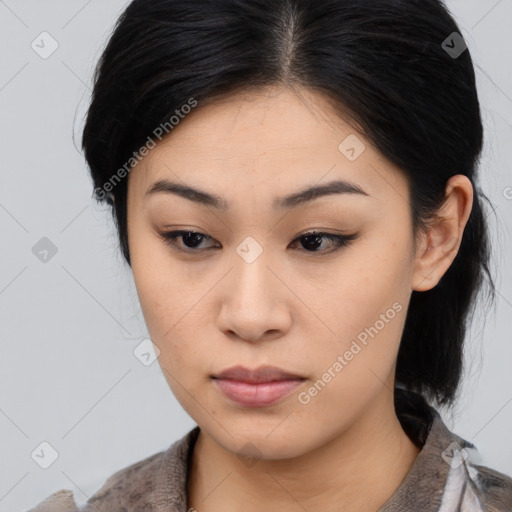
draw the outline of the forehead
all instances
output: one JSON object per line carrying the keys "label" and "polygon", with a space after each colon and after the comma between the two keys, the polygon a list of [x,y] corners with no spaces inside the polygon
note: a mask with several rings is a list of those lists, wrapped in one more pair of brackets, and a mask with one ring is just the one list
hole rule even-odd
{"label": "forehead", "polygon": [[200,184],[206,188],[226,197],[233,188],[248,187],[256,191],[261,188],[284,194],[312,184],[339,178],[355,182],[371,195],[384,196],[405,186],[403,173],[380,155],[372,145],[334,110],[327,98],[318,93],[303,89],[299,91],[274,87],[256,92],[243,92],[206,105],[200,105],[183,119],[130,173],[131,188],[136,188],[140,196],[156,181],[162,179],[182,180],[188,184]]}
{"label": "forehead", "polygon": [[[333,109],[327,99],[318,93],[305,89],[297,90],[274,86],[257,91],[246,91],[200,106],[184,118],[172,131],[168,139],[174,139],[176,150],[192,148],[200,148],[204,151],[211,151],[220,146],[225,154],[251,150],[251,154],[258,151],[298,150],[302,147],[313,147],[329,132],[335,141],[344,133],[355,132]],[[230,145],[234,141],[238,142],[236,146]]]}

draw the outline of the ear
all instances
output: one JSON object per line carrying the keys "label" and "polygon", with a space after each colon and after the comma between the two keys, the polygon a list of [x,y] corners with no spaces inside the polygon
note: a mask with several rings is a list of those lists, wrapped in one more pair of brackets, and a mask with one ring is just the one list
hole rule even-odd
{"label": "ear", "polygon": [[430,221],[427,231],[422,231],[417,240],[417,245],[412,284],[412,289],[418,291],[424,291],[434,288],[450,266],[457,254],[462,240],[463,232],[469,218],[473,203],[473,188],[470,180],[465,176],[460,174],[451,177],[447,183],[445,191],[445,200],[434,219]]}

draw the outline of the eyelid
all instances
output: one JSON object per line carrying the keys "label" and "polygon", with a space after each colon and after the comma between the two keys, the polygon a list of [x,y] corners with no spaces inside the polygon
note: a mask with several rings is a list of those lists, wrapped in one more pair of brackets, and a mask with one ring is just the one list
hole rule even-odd
{"label": "eyelid", "polygon": [[[334,249],[321,251],[313,251],[301,250],[300,252],[312,255],[323,256],[336,252],[340,249],[349,246],[351,242],[359,237],[359,233],[350,234],[332,233],[323,231],[319,229],[312,228],[295,236],[291,243],[294,244],[302,238],[318,235],[322,238],[333,240],[336,245]],[[178,229],[160,233],[161,241],[172,249],[188,255],[200,255],[210,250],[215,249],[219,247],[211,247],[195,250],[193,248],[187,249],[178,248],[174,240],[182,237],[186,234],[198,235],[202,237],[203,241],[215,240],[211,236],[198,231],[186,229]]]}

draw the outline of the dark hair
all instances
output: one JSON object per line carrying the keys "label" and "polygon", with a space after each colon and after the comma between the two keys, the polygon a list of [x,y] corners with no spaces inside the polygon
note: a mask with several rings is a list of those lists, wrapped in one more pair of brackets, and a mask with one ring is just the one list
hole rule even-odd
{"label": "dark hair", "polygon": [[[411,210],[414,232],[425,227],[444,201],[446,181],[456,173],[469,177],[475,191],[473,207],[457,256],[436,287],[426,292],[413,291],[397,359],[396,382],[443,405],[453,405],[463,370],[463,345],[467,321],[486,272],[494,300],[495,289],[489,269],[490,248],[481,199],[487,199],[474,183],[483,140],[483,131],[472,60],[454,19],[440,0],[197,0],[133,0],[120,17],[95,70],[93,94],[81,142],[99,200],[106,200],[112,207],[123,255],[131,266],[127,233],[126,178],[127,161],[135,166],[134,153],[149,141],[157,126],[169,126],[169,119],[193,98],[200,106],[235,93],[276,84],[309,88],[326,96],[342,118],[369,140],[387,159],[406,172],[411,194]],[[104,192],[112,191],[114,202]],[[114,174],[124,166],[125,172]]]}

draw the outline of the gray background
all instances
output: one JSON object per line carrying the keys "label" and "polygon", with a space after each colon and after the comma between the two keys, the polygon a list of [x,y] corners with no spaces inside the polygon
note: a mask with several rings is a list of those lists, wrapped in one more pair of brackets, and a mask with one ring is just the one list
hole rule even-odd
{"label": "gray background", "polygon": [[[148,336],[129,269],[122,261],[110,215],[92,200],[92,186],[79,145],[83,117],[88,103],[93,68],[115,21],[128,2],[124,0],[8,0],[0,1],[0,29],[2,64],[0,68],[0,133],[1,155],[0,218],[0,336],[3,344],[0,362],[0,431],[1,435],[0,512],[27,509],[62,487],[73,491],[80,505],[115,471],[166,448],[195,425],[174,398],[157,364],[144,366],[132,351]],[[512,239],[512,183],[512,69],[510,64],[512,0],[454,0],[447,3],[462,28],[475,62],[486,135],[481,171],[483,189],[497,209],[497,221],[490,215],[496,252],[494,270],[499,290],[497,309],[491,315],[476,317],[468,339],[466,378],[461,399],[453,411],[440,411],[450,429],[476,444],[485,464],[512,476],[512,392],[511,359],[512,295],[510,258]],[[30,45],[45,30],[59,43],[57,50],[44,60]],[[46,440],[58,453],[58,459],[45,470],[30,456]],[[58,250],[45,264],[33,252],[33,247],[46,236]],[[52,48],[47,38],[44,49]]]}

